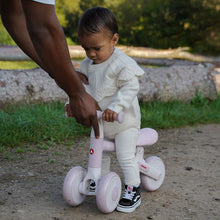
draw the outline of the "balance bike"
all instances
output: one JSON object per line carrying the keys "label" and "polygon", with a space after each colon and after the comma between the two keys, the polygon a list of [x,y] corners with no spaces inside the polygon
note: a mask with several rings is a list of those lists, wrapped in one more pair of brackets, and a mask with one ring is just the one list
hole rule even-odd
{"label": "balance bike", "polygon": [[[97,207],[104,213],[109,213],[115,210],[118,204],[121,194],[121,181],[119,176],[114,172],[110,172],[103,176],[101,174],[102,152],[106,151],[110,152],[115,151],[115,146],[114,142],[105,140],[103,134],[103,128],[102,113],[97,111],[100,134],[100,138],[96,140],[93,129],[91,133],[89,153],[88,172],[80,166],[73,167],[67,174],[64,181],[63,190],[63,196],[67,203],[72,206],[77,206],[82,203],[87,195],[90,195],[89,189],[91,179],[95,182],[96,187],[95,191]],[[151,156],[145,160],[143,159],[144,153],[144,148],[141,146],[148,145],[152,145],[158,141],[158,134],[154,129],[148,128],[142,128],[140,131],[137,143],[136,159],[141,173],[141,183],[144,189],[148,191],[153,191],[158,189],[163,183],[165,175],[165,167],[163,162],[158,156]],[[117,117],[117,121],[122,122],[124,116],[122,111]]]}

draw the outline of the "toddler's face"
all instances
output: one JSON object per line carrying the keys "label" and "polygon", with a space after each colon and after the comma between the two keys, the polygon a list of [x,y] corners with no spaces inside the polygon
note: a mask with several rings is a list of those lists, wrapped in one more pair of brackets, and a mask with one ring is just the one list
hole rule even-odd
{"label": "toddler's face", "polygon": [[92,59],[94,64],[98,64],[103,62],[109,58],[113,52],[115,46],[118,40],[118,34],[115,34],[111,37],[110,38],[109,31],[105,32],[106,31],[102,31],[97,33],[86,35],[86,34],[82,37],[79,38],[80,42],[86,53],[87,57],[91,59],[91,61]]}

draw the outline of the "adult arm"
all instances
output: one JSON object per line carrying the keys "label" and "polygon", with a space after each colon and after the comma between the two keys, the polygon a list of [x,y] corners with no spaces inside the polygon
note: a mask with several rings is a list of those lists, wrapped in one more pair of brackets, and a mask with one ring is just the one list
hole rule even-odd
{"label": "adult arm", "polygon": [[77,121],[82,124],[88,126],[93,126],[96,136],[99,137],[99,131],[96,113],[96,104],[94,99],[90,95],[86,93],[78,76],[75,71],[71,61],[65,37],[56,15],[54,6],[39,3],[28,0],[21,0],[21,5],[18,0],[1,0],[1,14],[3,22],[9,32],[15,41],[22,49],[26,53],[54,78],[58,85],[68,94],[70,102],[70,106],[73,114]]}
{"label": "adult arm", "polygon": [[13,39],[20,48],[32,59],[42,68],[48,72],[48,71],[41,61],[38,55],[35,50],[27,29],[26,22],[21,2],[20,0],[0,0],[0,12],[3,24]]}

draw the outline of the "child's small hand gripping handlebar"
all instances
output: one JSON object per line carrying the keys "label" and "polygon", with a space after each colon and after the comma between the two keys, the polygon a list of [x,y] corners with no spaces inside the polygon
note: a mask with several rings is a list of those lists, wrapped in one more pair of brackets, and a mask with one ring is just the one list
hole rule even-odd
{"label": "child's small hand gripping handlebar", "polygon": [[[123,112],[119,112],[117,115],[116,120],[117,121],[120,123],[122,123],[124,120],[124,113]],[[65,103],[65,115],[66,117],[70,117],[69,112],[70,111],[69,102]],[[97,110],[97,118],[99,119],[103,118],[102,117],[103,112]]]}
{"label": "child's small hand gripping handlebar", "polygon": [[[124,120],[124,112],[120,112],[117,114],[116,121],[119,121],[117,122],[122,123]],[[97,118],[99,119],[103,118],[102,117],[103,112],[99,111],[97,111]]]}

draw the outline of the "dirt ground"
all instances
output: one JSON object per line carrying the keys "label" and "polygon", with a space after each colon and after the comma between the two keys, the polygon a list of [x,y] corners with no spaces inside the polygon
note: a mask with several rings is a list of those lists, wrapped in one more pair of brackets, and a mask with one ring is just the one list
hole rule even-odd
{"label": "dirt ground", "polygon": [[[32,150],[38,148],[30,145],[31,150],[23,154],[19,154],[11,152],[5,152],[0,155],[0,220],[64,220],[74,219],[79,220],[90,219],[104,219],[111,220],[120,219],[145,220],[143,219],[166,220],[195,220],[220,219],[220,124],[212,124],[210,125],[201,125],[177,129],[159,130],[159,141],[153,146],[145,147],[145,157],[156,155],[162,158],[166,167],[166,175],[165,180],[160,189],[154,192],[147,192],[141,189],[142,203],[140,207],[134,212],[130,214],[126,214],[115,211],[109,214],[103,214],[98,210],[94,196],[88,196],[80,206],[76,207],[71,207],[67,205],[62,196],[62,186],[66,174],[71,167],[80,165],[86,168],[88,157],[89,138],[82,138],[73,140],[73,145],[69,148],[60,145],[51,147],[47,150]],[[117,172],[121,177],[121,172],[115,159],[114,153],[111,154],[111,170]],[[10,159],[5,159],[7,153]]]}

